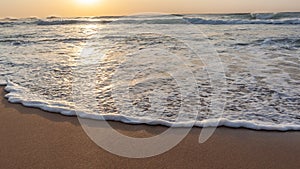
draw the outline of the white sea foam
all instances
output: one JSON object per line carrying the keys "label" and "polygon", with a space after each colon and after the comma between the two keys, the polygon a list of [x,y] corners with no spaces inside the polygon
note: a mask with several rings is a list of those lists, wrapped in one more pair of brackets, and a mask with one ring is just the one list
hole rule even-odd
{"label": "white sea foam", "polygon": [[60,113],[64,115],[76,115],[75,111],[71,109],[71,107],[70,103],[69,103],[62,101],[57,102],[55,101],[39,99],[39,96],[33,94],[25,88],[13,83],[13,82],[8,81],[5,88],[5,91],[10,92],[4,96],[10,101],[8,102],[15,103],[20,103],[25,106],[30,107],[39,108],[43,110],[55,113]]}
{"label": "white sea foam", "polygon": [[209,119],[201,121],[188,121],[176,122],[176,123],[160,119],[156,119],[141,117],[135,117],[122,115],[112,114],[109,115],[105,114],[97,114],[87,113],[83,111],[71,109],[71,107],[69,103],[56,102],[47,100],[36,100],[30,93],[26,92],[26,89],[15,84],[11,82],[6,83],[5,91],[10,92],[4,96],[12,103],[20,103],[27,107],[40,108],[40,109],[54,113],[59,113],[63,115],[72,116],[78,116],[82,118],[92,119],[99,120],[105,120],[118,121],[130,124],[141,124],[158,125],[162,125],[170,127],[214,127],[223,126],[235,128],[245,128],[257,130],[274,130],[283,131],[296,130],[300,130],[300,125],[298,124],[286,123],[288,124],[280,124],[264,123],[253,120],[231,120],[224,118],[213,119]]}

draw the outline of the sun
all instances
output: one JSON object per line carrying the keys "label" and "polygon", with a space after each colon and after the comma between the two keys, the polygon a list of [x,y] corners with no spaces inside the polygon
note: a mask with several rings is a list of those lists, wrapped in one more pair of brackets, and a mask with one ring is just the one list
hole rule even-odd
{"label": "sun", "polygon": [[98,3],[99,3],[100,0],[76,0],[77,2],[78,3],[82,5],[94,5]]}

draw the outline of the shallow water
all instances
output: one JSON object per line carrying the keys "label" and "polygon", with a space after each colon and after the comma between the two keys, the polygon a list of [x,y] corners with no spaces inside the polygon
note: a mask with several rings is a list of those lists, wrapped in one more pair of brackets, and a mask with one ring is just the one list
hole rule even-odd
{"label": "shallow water", "polygon": [[[10,93],[5,96],[12,102],[20,102],[27,106],[38,107],[48,111],[57,112],[68,115],[77,115],[88,118],[116,120],[131,123],[163,124],[169,126],[212,126],[217,124],[232,127],[245,127],[254,129],[279,130],[300,130],[300,63],[299,56],[300,50],[299,13],[281,13],[279,14],[203,15],[125,17],[125,18],[108,17],[78,18],[18,19],[14,20],[6,18],[0,21],[0,62],[1,74],[0,81]],[[83,52],[92,46],[95,51],[89,54]],[[225,107],[214,104],[227,101]],[[209,63],[217,63],[217,67],[210,67]],[[216,74],[221,75],[218,79],[213,79]],[[146,27],[160,32],[145,30]],[[221,62],[214,62],[215,57]],[[214,102],[215,98],[221,100]],[[195,47],[198,51],[192,51]]]}

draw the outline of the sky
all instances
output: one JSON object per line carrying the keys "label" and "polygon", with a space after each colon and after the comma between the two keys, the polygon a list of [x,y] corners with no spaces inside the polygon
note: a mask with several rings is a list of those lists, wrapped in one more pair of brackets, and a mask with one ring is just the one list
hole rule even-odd
{"label": "sky", "polygon": [[127,15],[148,12],[175,13],[232,13],[255,12],[272,12],[291,11],[300,12],[300,0],[0,0],[0,17],[30,17],[34,16],[38,17],[57,16],[99,16],[104,15],[108,16],[117,15]]}

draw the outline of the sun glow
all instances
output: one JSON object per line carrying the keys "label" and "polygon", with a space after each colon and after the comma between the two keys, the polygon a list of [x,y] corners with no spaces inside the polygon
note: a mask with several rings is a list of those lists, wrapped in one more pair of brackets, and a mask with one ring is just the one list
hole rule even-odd
{"label": "sun glow", "polygon": [[79,4],[84,5],[94,5],[98,3],[99,3],[100,0],[76,0]]}

